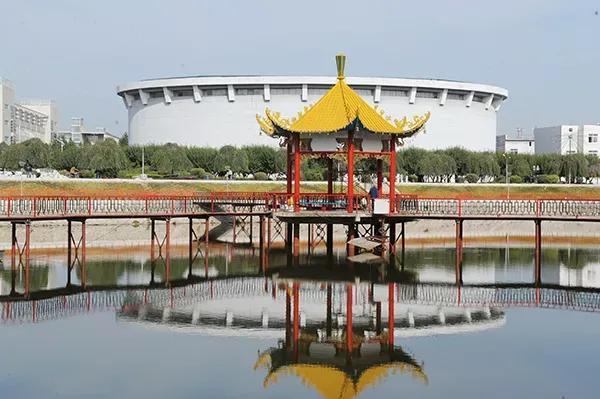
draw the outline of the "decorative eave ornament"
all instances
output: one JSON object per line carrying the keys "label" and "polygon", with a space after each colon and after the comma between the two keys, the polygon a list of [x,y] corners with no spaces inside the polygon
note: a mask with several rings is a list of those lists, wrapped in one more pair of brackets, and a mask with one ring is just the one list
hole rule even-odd
{"label": "decorative eave ornament", "polygon": [[405,117],[399,120],[385,114],[383,110],[371,106],[346,83],[344,74],[346,58],[343,54],[336,55],[337,81],[330,90],[313,105],[307,107],[294,118],[289,119],[281,116],[280,112],[274,112],[267,108],[264,116],[256,115],[257,121],[262,132],[273,137],[287,137],[292,133],[315,134],[328,134],[347,130],[351,127],[364,131],[379,134],[388,134],[395,135],[399,138],[410,137],[423,129],[430,116],[429,112],[421,116],[414,116],[411,120]]}

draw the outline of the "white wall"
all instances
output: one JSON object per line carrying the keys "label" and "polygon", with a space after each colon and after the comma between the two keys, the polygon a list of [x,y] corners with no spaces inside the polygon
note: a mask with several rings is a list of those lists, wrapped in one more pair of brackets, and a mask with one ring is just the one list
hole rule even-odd
{"label": "white wall", "polygon": [[56,132],[58,127],[58,118],[59,120],[58,110],[55,104],[51,101],[27,101],[25,102],[21,102],[21,104],[28,108],[46,115],[48,116],[48,120],[45,127],[44,137],[42,139],[44,142],[49,143],[51,142],[52,134]]}
{"label": "white wall", "polygon": [[[265,100],[261,87],[260,94],[250,95],[237,95],[232,99],[226,95],[216,96],[202,96],[201,101],[195,101],[193,96],[181,97],[173,96],[170,103],[162,96],[147,99],[147,106],[136,96],[138,91],[132,89],[127,93],[133,93],[125,100],[126,106],[129,100],[129,140],[131,144],[163,143],[174,142],[178,144],[219,147],[226,144],[242,145],[253,144],[276,145],[277,141],[260,134],[255,114],[263,114],[266,107],[292,118],[306,106],[315,102],[321,97],[323,91],[315,93],[309,85],[306,101],[302,101],[300,86],[296,85],[298,89],[294,94],[276,94],[271,86],[270,102]],[[431,117],[426,126],[426,131],[409,140],[407,144],[427,148],[446,148],[454,146],[462,146],[474,150],[494,150],[495,146],[497,108],[504,98],[500,96],[488,103],[489,96],[483,101],[471,101],[467,107],[467,99],[446,99],[444,105],[440,105],[440,98],[426,98],[417,96],[411,105],[408,96],[388,96],[383,91],[377,106],[391,116],[398,119],[431,112]],[[371,94],[361,93],[366,101],[375,106],[374,85]]]}
{"label": "white wall", "polygon": [[582,125],[579,130],[579,142],[582,143],[578,147],[578,151],[586,155],[591,154],[596,155],[600,155],[600,125]]}
{"label": "white wall", "polygon": [[14,100],[14,90],[9,82],[0,78],[0,140],[5,142],[10,143],[10,118],[11,120],[10,107]]}

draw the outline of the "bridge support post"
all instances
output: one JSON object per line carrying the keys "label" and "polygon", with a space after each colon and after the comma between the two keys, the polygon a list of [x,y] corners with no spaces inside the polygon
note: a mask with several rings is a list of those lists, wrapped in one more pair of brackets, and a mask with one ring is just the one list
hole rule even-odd
{"label": "bridge support post", "polygon": [[536,287],[537,286],[541,285],[542,280],[541,271],[541,243],[542,239],[541,224],[541,220],[536,218],[535,223],[535,238],[534,261],[534,275]]}
{"label": "bridge support post", "polygon": [[455,249],[455,277],[457,286],[462,284],[462,272],[463,250],[463,221],[464,220],[460,219],[455,220],[456,226],[456,234],[455,238],[456,242]]}
{"label": "bridge support post", "polygon": [[327,257],[330,261],[333,257],[333,244],[334,246],[333,229],[334,225],[332,223],[328,222],[327,221],[326,230],[326,243]]}
{"label": "bridge support post", "polygon": [[294,357],[296,362],[298,360],[299,352],[299,341],[300,329],[299,322],[300,324],[299,316],[300,318],[299,299],[299,283],[294,281],[293,286],[293,296],[294,306],[293,313],[294,311],[293,320],[293,333],[294,353]]}
{"label": "bridge support post", "polygon": [[78,240],[75,237],[72,226],[73,220],[67,218],[67,286],[70,286],[72,277],[71,273],[77,264],[81,272],[81,284],[84,288],[87,284],[86,255],[87,236],[86,231],[86,219],[78,220],[81,224],[81,233]]}
{"label": "bridge support post", "polygon": [[31,224],[29,220],[25,224],[25,296],[29,297],[30,289],[30,248],[31,228]]}
{"label": "bridge support post", "polygon": [[299,260],[300,238],[300,223],[294,223],[293,226],[293,249],[294,265],[298,265]]}
{"label": "bridge support post", "polygon": [[249,236],[250,246],[252,246],[254,242],[253,231],[254,231],[253,224],[253,218],[252,214],[253,210],[253,206],[251,204],[250,208],[249,221],[250,224],[249,229]]}
{"label": "bridge support post", "polygon": [[165,246],[166,244],[165,253],[165,262],[166,268],[165,279],[165,283],[168,287],[170,285],[171,273],[170,266],[170,252],[171,230],[171,222],[170,218],[166,218],[165,221]]}
{"label": "bridge support post", "polygon": [[[355,225],[355,223],[348,224],[347,242],[356,237],[356,230]],[[353,256],[355,253],[354,245],[349,244],[347,243],[346,246],[346,250],[347,256]]]}
{"label": "bridge support post", "polygon": [[388,343],[389,351],[393,353],[394,347],[394,323],[395,301],[395,283],[388,283]]}
{"label": "bridge support post", "polygon": [[394,257],[396,253],[396,242],[397,238],[396,233],[396,223],[391,221],[389,221],[389,251],[390,257]]}
{"label": "bridge support post", "polygon": [[292,264],[293,260],[293,224],[288,222],[287,221],[285,228],[286,231],[285,236],[285,245],[287,257],[287,264],[288,266]]}
{"label": "bridge support post", "polygon": [[264,216],[260,215],[259,218],[259,257],[260,269],[264,272],[266,272],[265,249],[264,242],[264,235],[265,231],[264,224]]}
{"label": "bridge support post", "polygon": [[331,337],[332,333],[332,288],[331,284],[327,284],[327,298],[326,307],[327,305],[326,314],[326,334],[327,338]]}

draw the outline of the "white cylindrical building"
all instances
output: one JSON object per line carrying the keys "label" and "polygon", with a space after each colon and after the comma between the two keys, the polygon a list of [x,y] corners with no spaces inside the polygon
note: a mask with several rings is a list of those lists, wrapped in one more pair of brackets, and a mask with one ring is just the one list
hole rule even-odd
{"label": "white cylindrical building", "polygon": [[[263,113],[266,107],[278,110],[285,116],[293,117],[299,111],[318,100],[336,81],[336,77],[296,76],[215,76],[211,77],[192,77],[146,80],[122,85],[117,88],[118,95],[122,97],[128,112],[129,127],[128,131],[130,144],[158,144],[170,142],[185,145],[219,147],[223,145],[276,144],[268,137],[260,135],[255,115]],[[472,150],[495,150],[497,115],[502,103],[508,96],[508,91],[502,88],[481,84],[436,80],[393,78],[349,77],[345,81],[367,101],[395,117],[422,115],[429,110],[432,114],[427,124],[426,134],[418,134],[409,144],[425,148],[446,148],[459,145]]]}

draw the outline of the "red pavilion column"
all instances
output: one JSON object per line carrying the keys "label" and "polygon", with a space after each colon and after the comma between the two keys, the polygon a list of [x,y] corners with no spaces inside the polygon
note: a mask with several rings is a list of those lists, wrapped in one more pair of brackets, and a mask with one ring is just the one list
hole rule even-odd
{"label": "red pavilion column", "polygon": [[390,134],[390,158],[389,165],[390,163],[389,180],[389,213],[395,213],[395,189],[396,167],[396,139]]}
{"label": "red pavilion column", "polygon": [[299,212],[300,187],[300,142],[299,133],[295,133],[294,136],[294,212]]}
{"label": "red pavilion column", "polygon": [[348,134],[347,149],[348,152],[347,157],[347,164],[348,178],[347,185],[348,183],[347,196],[347,209],[348,213],[352,213],[353,209],[353,205],[354,189],[353,185],[354,169],[354,132],[349,130]]}
{"label": "red pavilion column", "polygon": [[293,145],[292,141],[288,138],[287,145],[287,159],[286,157],[287,162],[286,166],[287,168],[286,172],[287,182],[287,193],[288,195],[292,194],[292,180],[293,176],[292,175],[293,171],[292,167]]}

